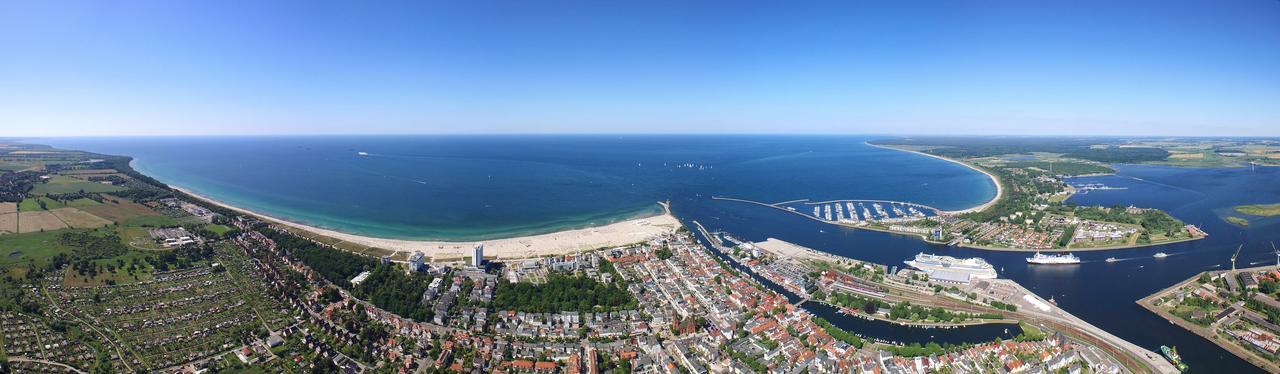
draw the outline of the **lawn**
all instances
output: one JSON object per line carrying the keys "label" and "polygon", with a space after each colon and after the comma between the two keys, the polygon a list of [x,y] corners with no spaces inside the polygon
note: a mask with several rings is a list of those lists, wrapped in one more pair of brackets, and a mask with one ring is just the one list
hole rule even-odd
{"label": "lawn", "polygon": [[1266,204],[1244,205],[1234,207],[1235,211],[1242,214],[1267,217],[1280,215],[1280,203],[1275,204]]}
{"label": "lawn", "polygon": [[233,228],[224,225],[216,224],[205,225],[205,229],[206,229],[220,236],[221,236],[232,230]]}
{"label": "lawn", "polygon": [[31,193],[36,195],[49,194],[81,192],[113,192],[123,190],[124,188],[65,176],[57,175],[42,183],[36,183]]}
{"label": "lawn", "polygon": [[1022,335],[1026,338],[1030,340],[1041,340],[1045,338],[1046,334],[1042,330],[1035,326],[1025,322],[1019,322],[1019,327],[1023,330]]}

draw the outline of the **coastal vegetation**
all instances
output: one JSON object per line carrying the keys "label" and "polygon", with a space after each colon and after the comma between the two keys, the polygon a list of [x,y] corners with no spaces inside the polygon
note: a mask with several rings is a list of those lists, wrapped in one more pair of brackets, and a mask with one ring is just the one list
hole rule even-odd
{"label": "coastal vegetation", "polygon": [[277,243],[282,248],[286,248],[290,255],[294,256],[309,266],[327,280],[344,288],[351,289],[350,280],[361,272],[372,269],[378,264],[375,259],[332,248],[295,235],[269,228],[260,228],[258,232]]}
{"label": "coastal vegetation", "polygon": [[379,265],[373,269],[368,277],[358,286],[353,289],[358,295],[371,303],[396,314],[420,321],[429,321],[433,316],[432,305],[419,302],[423,294],[427,289],[433,278],[432,276],[420,273],[407,273],[401,269],[390,265]]}
{"label": "coastal vegetation", "polygon": [[1274,204],[1259,204],[1235,206],[1233,210],[1241,214],[1255,216],[1268,217],[1280,215],[1280,203]]}
{"label": "coastal vegetation", "polygon": [[1227,222],[1238,226],[1245,227],[1249,226],[1250,222],[1249,220],[1241,217],[1232,216],[1228,216],[1224,218]]}
{"label": "coastal vegetation", "polygon": [[872,144],[899,146],[908,146],[940,156],[959,159],[978,158],[1014,154],[1027,154],[1035,152],[1060,154],[1064,157],[1108,163],[1136,163],[1163,160],[1168,156],[1168,152],[1158,147],[1128,147],[1123,140],[1112,138],[1067,138],[1045,137],[918,137],[880,140],[872,141]]}
{"label": "coastal vegetation", "polygon": [[842,341],[856,348],[861,348],[863,345],[862,339],[854,334],[839,328],[833,325],[828,321],[820,317],[815,316],[812,321],[834,338]]}

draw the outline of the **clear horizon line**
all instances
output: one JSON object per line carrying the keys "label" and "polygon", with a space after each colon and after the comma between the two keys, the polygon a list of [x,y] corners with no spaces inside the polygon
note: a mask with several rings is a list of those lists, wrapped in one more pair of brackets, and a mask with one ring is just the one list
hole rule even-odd
{"label": "clear horizon line", "polygon": [[367,137],[390,136],[624,136],[758,136],[762,135],[781,136],[876,136],[899,137],[969,137],[973,138],[994,137],[1058,138],[1065,137],[1088,138],[1246,138],[1265,139],[1280,139],[1280,135],[1190,135],[1146,134],[1042,134],[1020,133],[981,134],[896,133],[820,132],[402,132],[342,133],[244,133],[224,134],[218,133],[196,134],[156,134],[152,135],[126,134],[52,135],[38,135],[14,136],[0,135],[0,139],[21,140],[49,138],[192,138],[207,137],[211,138],[258,137],[327,137],[350,136]]}

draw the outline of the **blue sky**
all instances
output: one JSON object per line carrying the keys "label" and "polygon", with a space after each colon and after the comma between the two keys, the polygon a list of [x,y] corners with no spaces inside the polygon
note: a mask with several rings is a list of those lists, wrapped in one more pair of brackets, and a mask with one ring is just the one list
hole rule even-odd
{"label": "blue sky", "polygon": [[480,1],[365,2],[361,1],[5,1],[0,6],[0,136],[229,134],[675,132],[1204,135],[1280,135],[1280,1],[888,1],[871,3],[658,1],[614,2]]}

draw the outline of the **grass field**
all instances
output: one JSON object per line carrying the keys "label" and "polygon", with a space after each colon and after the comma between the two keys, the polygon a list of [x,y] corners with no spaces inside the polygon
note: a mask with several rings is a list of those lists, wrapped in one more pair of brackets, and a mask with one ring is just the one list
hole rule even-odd
{"label": "grass field", "polygon": [[205,229],[206,229],[220,236],[232,230],[232,228],[228,226],[216,224],[205,225]]}
{"label": "grass field", "polygon": [[1235,211],[1242,214],[1267,217],[1280,215],[1280,203],[1275,204],[1266,204],[1244,205],[1234,207]]}
{"label": "grass field", "polygon": [[1023,335],[1027,338],[1033,340],[1040,340],[1045,338],[1046,334],[1042,330],[1035,326],[1031,324],[1024,322],[1019,322],[1019,326],[1023,331]]}
{"label": "grass field", "polygon": [[38,195],[54,193],[91,192],[113,192],[123,190],[122,187],[115,186],[64,176],[54,176],[44,183],[37,183],[30,193]]}
{"label": "grass field", "polygon": [[79,207],[99,205],[102,204],[91,199],[85,198],[81,198],[66,202],[65,205],[69,207]]}
{"label": "grass field", "polygon": [[[46,197],[38,197],[36,198],[28,198],[19,203],[18,209],[25,212],[57,209],[65,206],[65,204]],[[44,208],[41,209],[40,202],[44,202]]]}
{"label": "grass field", "polygon": [[60,219],[66,224],[74,228],[95,228],[109,225],[113,222],[93,215],[78,209],[69,207],[67,208],[62,208],[49,211]]}
{"label": "grass field", "polygon": [[[112,258],[93,260],[95,264],[102,267],[101,272],[92,277],[78,274],[74,271],[68,271],[63,280],[63,285],[69,287],[103,286],[108,284],[108,279],[117,284],[126,284],[152,280],[155,268],[145,261],[140,261],[141,267],[130,274],[123,268],[124,264],[128,264],[132,258],[145,259],[148,255],[142,252],[130,251],[123,255]],[[108,264],[116,267],[116,272],[112,272],[107,269]]]}
{"label": "grass field", "polygon": [[44,232],[15,235],[8,235],[0,236],[0,266],[34,261],[42,263],[46,261],[59,253],[68,252],[73,249],[59,243],[59,236],[63,232]]}

